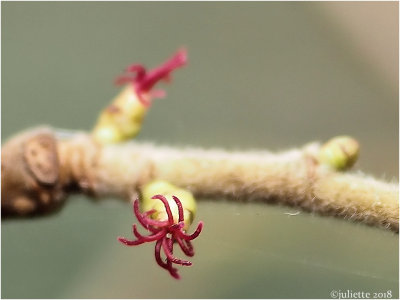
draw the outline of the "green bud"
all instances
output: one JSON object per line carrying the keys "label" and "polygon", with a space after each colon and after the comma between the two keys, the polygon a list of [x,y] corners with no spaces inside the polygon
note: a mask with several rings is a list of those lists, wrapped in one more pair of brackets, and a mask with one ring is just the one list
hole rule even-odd
{"label": "green bud", "polygon": [[339,136],[333,138],[327,142],[321,147],[318,159],[320,163],[327,165],[337,170],[345,170],[353,166],[357,159],[359,155],[360,146],[358,142],[353,138],[349,136]]}

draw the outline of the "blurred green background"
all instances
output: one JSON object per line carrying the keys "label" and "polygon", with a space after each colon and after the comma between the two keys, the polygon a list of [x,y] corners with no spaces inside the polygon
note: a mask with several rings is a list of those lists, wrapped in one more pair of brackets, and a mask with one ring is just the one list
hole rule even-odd
{"label": "blurred green background", "polygon": [[[2,141],[21,130],[41,124],[73,129],[91,129],[98,113],[119,90],[111,83],[127,64],[140,61],[151,68],[171,55],[179,46],[186,46],[189,52],[190,65],[174,74],[173,84],[167,87],[168,99],[156,101],[137,140],[155,141],[161,144],[223,147],[227,149],[268,149],[277,151],[342,134],[354,135],[362,145],[361,158],[355,167],[386,181],[398,181],[398,2],[222,2],[218,3],[180,2],[2,2]],[[331,290],[375,292],[391,291],[393,298],[398,297],[398,235],[384,230],[302,212],[296,216],[287,216],[287,212],[298,212],[296,208],[258,204],[232,203],[222,199],[199,201],[198,218],[205,221],[204,233],[195,241],[196,254],[192,268],[181,268],[182,281],[177,282],[155,264],[152,244],[134,248],[124,247],[115,240],[118,235],[130,236],[131,223],[135,222],[129,205],[115,199],[92,201],[82,196],[72,196],[59,214],[40,220],[2,220],[1,282],[2,298],[329,298]]]}

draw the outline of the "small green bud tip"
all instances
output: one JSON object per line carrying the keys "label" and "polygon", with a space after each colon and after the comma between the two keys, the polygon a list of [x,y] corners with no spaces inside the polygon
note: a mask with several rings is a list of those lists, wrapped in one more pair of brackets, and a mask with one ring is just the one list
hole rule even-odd
{"label": "small green bud tip", "polygon": [[335,169],[340,171],[348,169],[353,166],[357,159],[359,155],[360,147],[358,141],[353,138],[349,136],[338,136],[333,138],[327,142],[322,146],[320,150],[318,159],[320,163],[327,165]]}
{"label": "small green bud tip", "polygon": [[179,213],[177,205],[172,196],[178,197],[181,202],[183,207],[185,224],[183,229],[187,230],[193,221],[196,213],[197,207],[195,199],[193,195],[190,191],[180,188],[166,181],[160,180],[155,180],[143,186],[141,190],[141,203],[142,211],[148,211],[154,209],[157,211],[150,216],[157,221],[164,221],[168,219],[168,217],[163,203],[157,199],[153,199],[153,196],[159,194],[164,196],[167,200],[170,207],[175,222],[178,223]]}

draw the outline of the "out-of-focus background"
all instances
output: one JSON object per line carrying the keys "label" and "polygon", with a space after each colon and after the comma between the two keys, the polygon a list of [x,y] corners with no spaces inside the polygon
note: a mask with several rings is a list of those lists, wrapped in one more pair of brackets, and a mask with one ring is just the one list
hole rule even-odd
{"label": "out-of-focus background", "polygon": [[[21,130],[41,124],[73,129],[91,129],[98,113],[119,90],[111,83],[127,64],[141,62],[150,67],[156,66],[182,45],[189,50],[190,65],[174,73],[173,84],[167,87],[168,99],[156,101],[137,139],[172,145],[187,145],[233,149],[260,149],[281,150],[316,140],[323,141],[341,133],[357,137],[362,146],[361,157],[355,168],[388,181],[398,180],[398,2],[260,2],[246,3],[150,2],[2,2],[2,141]],[[303,212],[294,217],[284,213],[299,211],[294,208],[261,204],[232,203],[219,199],[199,199],[198,219],[205,220],[205,230],[195,242],[194,267],[181,268],[182,281],[175,281],[155,264],[152,245],[130,248],[122,246],[115,238],[119,235],[129,236],[133,218],[129,204],[113,199],[96,202],[82,196],[73,196],[57,215],[41,219],[2,221],[1,284],[3,298],[328,298],[333,290],[379,293],[391,292],[392,298],[398,298],[398,235],[376,228]]]}

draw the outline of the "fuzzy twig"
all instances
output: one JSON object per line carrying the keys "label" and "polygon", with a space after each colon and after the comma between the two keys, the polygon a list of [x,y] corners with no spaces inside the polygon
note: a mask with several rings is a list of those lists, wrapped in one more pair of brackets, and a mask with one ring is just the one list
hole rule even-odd
{"label": "fuzzy twig", "polygon": [[[235,200],[261,200],[294,206],[325,215],[331,215],[382,227],[398,232],[399,213],[397,184],[382,182],[359,173],[339,172],[328,168],[318,162],[317,157],[321,146],[317,143],[312,143],[300,148],[278,153],[262,152],[230,152],[222,150],[206,150],[190,148],[181,149],[134,142],[104,146],[97,143],[88,135],[75,133],[67,138],[54,137],[53,130],[42,130],[25,133],[11,141],[2,148],[2,169],[7,169],[7,163],[13,165],[15,174],[8,175],[2,183],[2,211],[22,215],[48,206],[44,202],[56,203],[71,191],[79,191],[100,197],[108,195],[129,199],[134,193],[138,193],[141,186],[154,179],[164,179],[178,186],[189,189],[196,195],[211,197],[223,196]],[[56,152],[57,180],[43,184],[27,184],[29,176],[19,174],[23,172],[36,176],[29,159],[25,159],[26,166],[15,168],[16,163],[22,164],[21,156],[27,155],[25,151],[15,149],[23,148],[28,149],[37,136],[53,137]],[[47,166],[46,173],[51,175],[51,166]],[[26,200],[30,197],[34,199],[31,204]],[[38,152],[44,150],[37,147]]]}

